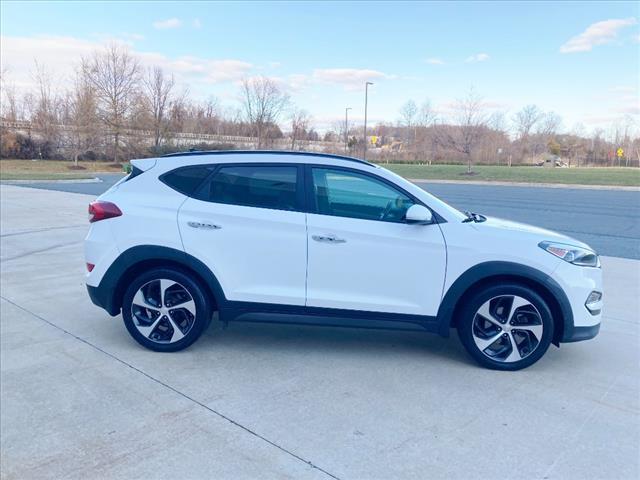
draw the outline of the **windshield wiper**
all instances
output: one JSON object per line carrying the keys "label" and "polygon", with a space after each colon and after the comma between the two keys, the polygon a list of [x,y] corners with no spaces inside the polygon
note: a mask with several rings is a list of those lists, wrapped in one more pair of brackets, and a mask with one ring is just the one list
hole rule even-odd
{"label": "windshield wiper", "polygon": [[475,213],[467,211],[462,212],[468,217],[461,222],[466,223],[471,222],[480,223],[486,221],[486,217],[480,214]]}

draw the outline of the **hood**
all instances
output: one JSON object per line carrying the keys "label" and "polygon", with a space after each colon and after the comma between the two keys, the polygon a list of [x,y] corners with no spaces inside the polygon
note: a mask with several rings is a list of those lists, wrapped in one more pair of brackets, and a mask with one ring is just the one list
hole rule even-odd
{"label": "hood", "polygon": [[488,219],[484,222],[474,224],[480,230],[494,230],[498,233],[510,232],[514,235],[522,234],[529,238],[538,242],[546,240],[575,246],[588,249],[594,251],[591,247],[585,243],[563,234],[542,228],[499,218],[485,217]]}

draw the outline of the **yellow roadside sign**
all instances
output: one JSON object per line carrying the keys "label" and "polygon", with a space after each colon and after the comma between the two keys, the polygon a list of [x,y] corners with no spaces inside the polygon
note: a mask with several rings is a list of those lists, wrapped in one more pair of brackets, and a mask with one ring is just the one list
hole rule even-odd
{"label": "yellow roadside sign", "polygon": [[377,143],[378,137],[374,135],[370,137],[371,144],[376,145]]}
{"label": "yellow roadside sign", "polygon": [[616,153],[619,158],[623,157],[624,154],[624,150],[622,148],[618,148]]}

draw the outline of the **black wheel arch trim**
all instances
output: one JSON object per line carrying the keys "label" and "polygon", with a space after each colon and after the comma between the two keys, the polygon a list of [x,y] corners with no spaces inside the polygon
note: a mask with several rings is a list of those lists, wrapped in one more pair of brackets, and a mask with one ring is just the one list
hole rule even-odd
{"label": "black wheel arch trim", "polygon": [[104,275],[97,287],[87,285],[92,302],[107,311],[110,315],[115,316],[120,313],[122,299],[124,292],[123,282],[135,271],[137,265],[156,263],[161,266],[163,262],[169,262],[193,271],[207,284],[203,287],[208,288],[218,306],[225,303],[226,299],[220,284],[215,276],[207,266],[199,260],[183,251],[167,247],[148,245],[139,245],[128,249],[120,254]]}
{"label": "black wheel arch trim", "polygon": [[478,264],[468,269],[455,280],[444,296],[438,311],[437,320],[439,327],[438,334],[447,337],[455,321],[454,314],[459,301],[475,286],[492,279],[518,280],[519,279],[544,289],[544,293],[550,295],[555,302],[561,316],[562,324],[561,336],[554,337],[554,343],[571,341],[574,336],[574,329],[573,312],[569,301],[562,287],[552,278],[547,274],[529,266],[512,262],[496,261],[491,261]]}

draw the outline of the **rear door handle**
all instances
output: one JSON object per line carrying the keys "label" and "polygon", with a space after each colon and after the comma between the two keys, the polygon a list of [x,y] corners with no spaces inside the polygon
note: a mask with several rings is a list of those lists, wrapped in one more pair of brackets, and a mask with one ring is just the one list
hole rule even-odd
{"label": "rear door handle", "polygon": [[346,239],[339,238],[334,235],[312,235],[312,239],[319,242],[337,244],[342,243],[346,243]]}
{"label": "rear door handle", "polygon": [[203,229],[215,230],[223,228],[219,225],[208,223],[197,222],[193,221],[186,222],[190,227],[194,228]]}

